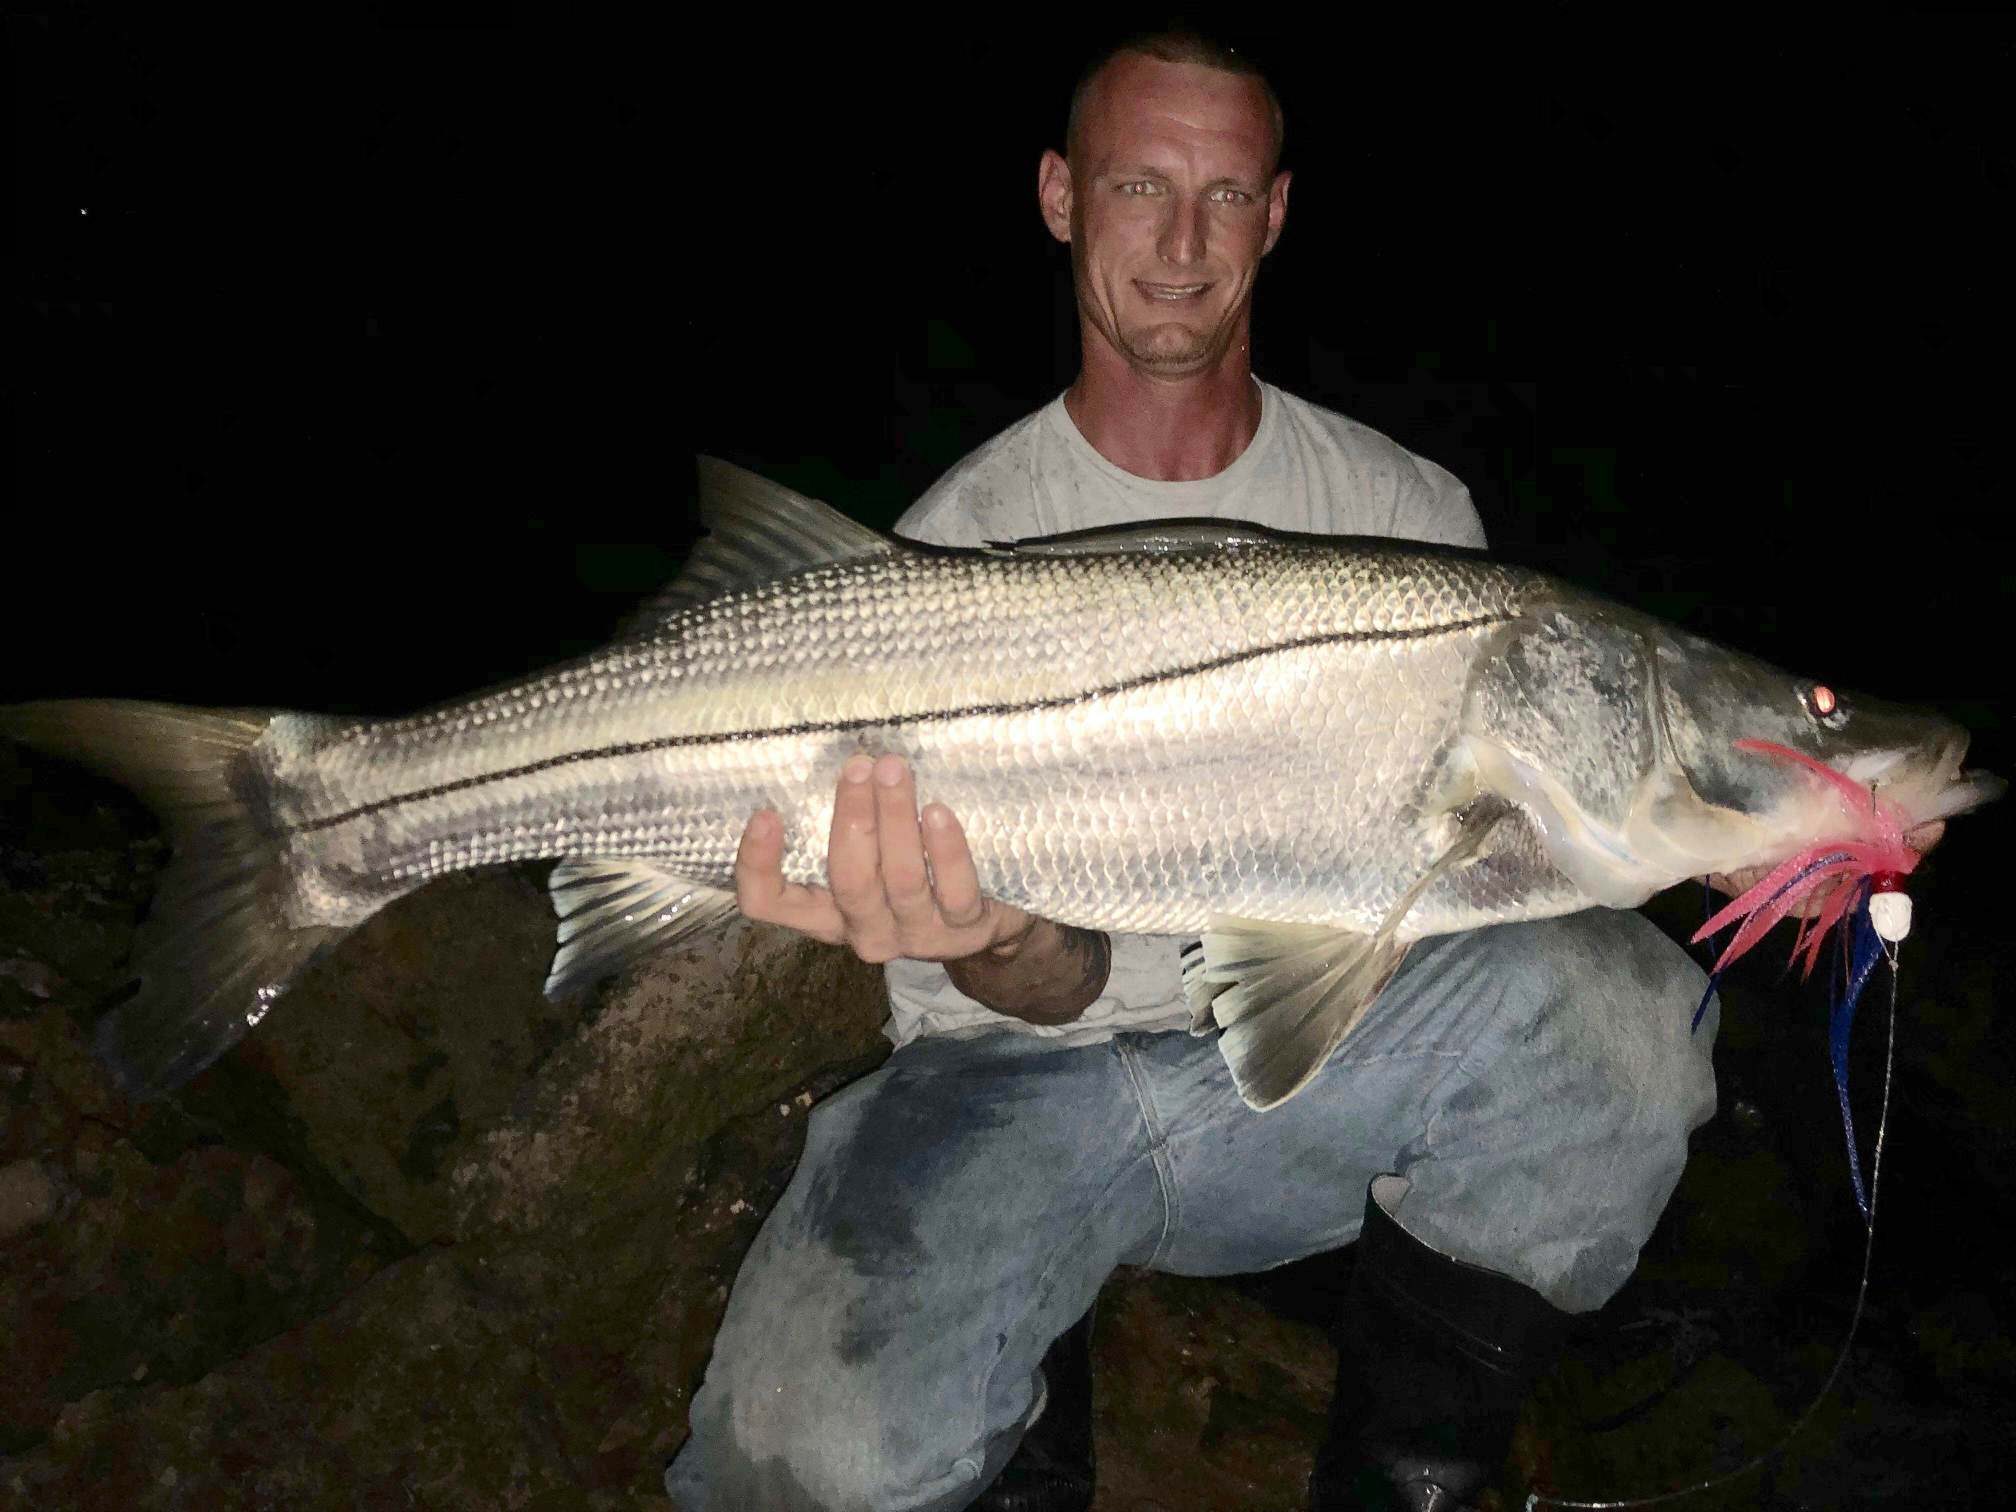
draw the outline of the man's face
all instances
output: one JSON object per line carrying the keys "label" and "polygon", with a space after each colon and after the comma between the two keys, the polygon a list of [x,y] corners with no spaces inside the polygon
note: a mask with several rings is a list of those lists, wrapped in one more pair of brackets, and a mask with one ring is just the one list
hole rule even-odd
{"label": "man's face", "polygon": [[1252,290],[1261,257],[1273,246],[1285,217],[1289,174],[1273,174],[1274,143],[1270,110],[1259,82],[1217,70],[1122,53],[1101,72],[1083,103],[1069,162],[1046,152],[1039,177],[1040,202],[1053,235],[1072,244],[1077,297],[1083,320],[1139,371],[1173,378],[1207,369],[1247,333]]}

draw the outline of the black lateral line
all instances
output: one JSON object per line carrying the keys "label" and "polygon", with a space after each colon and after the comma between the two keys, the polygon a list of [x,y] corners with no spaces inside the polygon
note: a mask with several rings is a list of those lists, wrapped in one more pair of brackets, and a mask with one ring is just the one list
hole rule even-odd
{"label": "black lateral line", "polygon": [[1417,629],[1325,632],[1233,652],[1183,667],[1152,672],[1084,691],[1017,703],[977,704],[949,710],[808,722],[762,729],[668,736],[569,752],[519,766],[460,779],[374,801],[294,827],[300,834],[326,829],[404,804],[424,801],[492,783],[507,781],[578,763],[646,754],[670,749],[813,734],[839,733],[891,725],[945,722],[974,717],[1003,717],[1064,707],[1128,693],[1144,687],[1204,674],[1268,655],[1333,644],[1399,642],[1457,633],[1507,621],[1509,615],[1493,614]]}

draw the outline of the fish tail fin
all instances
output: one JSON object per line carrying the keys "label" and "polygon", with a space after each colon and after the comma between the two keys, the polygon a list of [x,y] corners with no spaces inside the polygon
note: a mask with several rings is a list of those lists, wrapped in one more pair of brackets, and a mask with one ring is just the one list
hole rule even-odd
{"label": "fish tail fin", "polygon": [[349,931],[342,926],[289,926],[282,906],[287,880],[282,867],[283,838],[246,754],[276,716],[270,711],[205,710],[158,703],[94,700],[40,702],[0,708],[0,734],[47,754],[77,762],[131,789],[157,813],[168,831],[174,851],[134,948],[141,990],[98,1022],[97,1049],[118,1088],[133,1098],[159,1098],[196,1075],[243,1037],[312,957]]}

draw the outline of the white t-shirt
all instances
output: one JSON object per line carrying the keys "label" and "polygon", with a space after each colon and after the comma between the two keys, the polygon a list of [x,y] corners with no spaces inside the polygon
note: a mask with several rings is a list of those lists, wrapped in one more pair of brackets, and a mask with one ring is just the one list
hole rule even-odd
{"label": "white t-shirt", "polygon": [[[1470,547],[1485,545],[1483,528],[1467,490],[1453,475],[1370,428],[1261,382],[1262,415],[1254,440],[1228,468],[1209,479],[1171,482],[1139,478],[1107,460],[1083,437],[1060,397],[1007,429],[962,460],[899,519],[896,533],[933,544],[971,547],[1115,524],[1186,517],[1213,517],[1308,533],[1385,536]],[[1108,984],[1099,999],[1069,1024],[1045,1027],[993,1012],[958,991],[938,963],[898,959],[885,967],[892,1006],[885,1032],[898,1047],[923,1034],[959,1035],[1007,1030],[1083,1045],[1120,1032],[1188,1028],[1180,983],[1178,938],[1114,934]]]}

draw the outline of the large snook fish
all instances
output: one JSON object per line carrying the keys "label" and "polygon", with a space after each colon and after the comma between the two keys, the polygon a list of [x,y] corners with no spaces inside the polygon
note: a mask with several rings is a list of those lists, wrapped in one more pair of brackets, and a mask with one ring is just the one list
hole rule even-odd
{"label": "large snook fish", "polygon": [[176,851],[136,950],[141,991],[101,1023],[100,1050],[125,1090],[160,1095],[195,1074],[256,1025],[308,959],[392,900],[446,872],[551,857],[560,946],[546,990],[569,992],[732,912],[732,859],[749,814],[771,804],[785,819],[789,877],[821,881],[837,770],[852,752],[899,752],[914,765],[920,793],[958,814],[991,895],[1078,927],[1203,937],[1186,982],[1199,1033],[1214,1027],[1243,1095],[1258,1108],[1293,1095],[1358,1020],[1414,938],[1597,906],[1629,907],[1685,877],[1751,875],[1861,822],[1827,780],[1733,744],[1741,736],[1801,752],[1876,797],[1906,836],[1997,795],[1998,779],[1961,773],[1966,733],[1945,719],[1835,694],[1541,575],[1467,555],[1384,541],[1294,537],[1217,523],[1118,529],[967,553],[901,544],[725,464],[706,462],[701,475],[709,534],[633,634],[572,665],[413,717],[373,720],[97,701],[35,703],[0,710],[0,733],[89,764],[134,788],[163,815]]}

